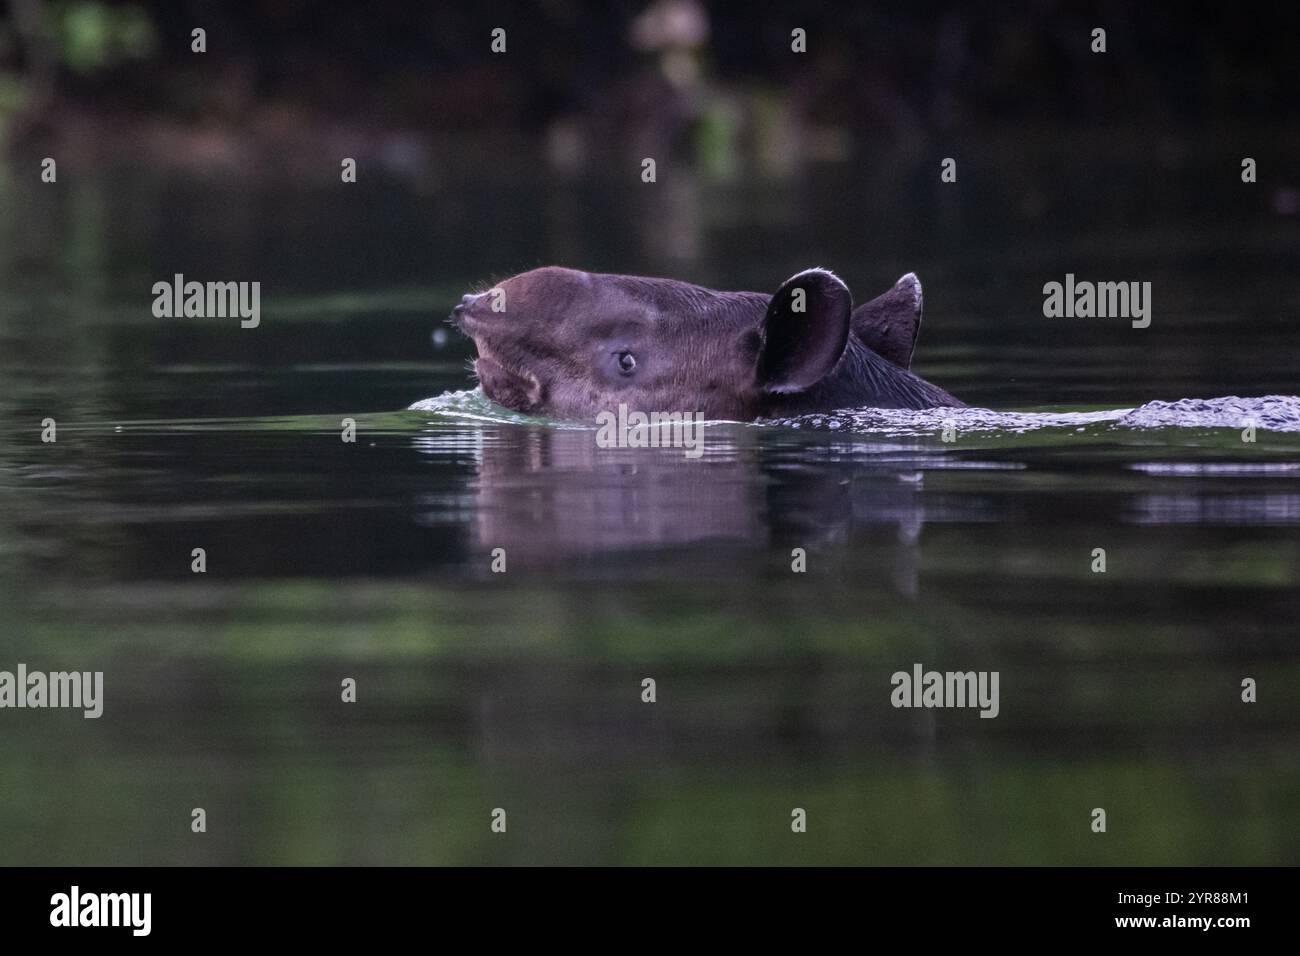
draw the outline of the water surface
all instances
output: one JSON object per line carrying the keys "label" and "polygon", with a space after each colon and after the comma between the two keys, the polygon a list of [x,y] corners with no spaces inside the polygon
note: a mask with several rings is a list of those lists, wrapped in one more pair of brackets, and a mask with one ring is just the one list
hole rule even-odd
{"label": "water surface", "polygon": [[[1213,156],[1151,181],[1105,175],[1105,156],[1077,155],[1066,167],[985,168],[985,186],[943,196],[906,168],[890,195],[863,177],[829,173],[804,186],[693,184],[683,200],[642,217],[643,196],[609,183],[463,183],[429,194],[377,181],[341,193],[135,177],[89,177],[43,192],[12,175],[0,193],[0,667],[104,670],[107,702],[98,722],[65,712],[0,711],[0,863],[1293,863],[1300,859],[1300,657],[1295,626],[1300,565],[1300,436],[1295,358],[1300,352],[1300,296],[1294,283],[1295,220],[1209,182]],[[591,429],[513,416],[482,398],[465,371],[471,351],[440,319],[469,285],[542,263],[682,277],[722,288],[768,289],[807,265],[834,266],[862,299],[915,269],[927,292],[917,370],[979,408],[940,415],[861,411],[767,424],[710,423],[698,462],[673,449],[597,449]],[[1153,325],[1043,319],[1041,285],[1065,276],[1153,281]],[[892,709],[889,675],[912,666],[1001,672],[1001,715]],[[152,318],[150,286],[173,275],[263,282],[263,324]],[[489,834],[493,807],[508,809],[508,835]],[[791,808],[808,809],[808,833],[790,834]],[[189,832],[192,807],[208,810],[208,834]],[[1088,831],[1093,807],[1108,810],[1108,834]],[[1259,703],[1240,702],[1242,678],[1258,680]],[[343,677],[358,681],[357,704],[338,701]],[[58,443],[40,442],[42,418],[58,420]],[[640,701],[644,677],[657,680],[658,703]],[[206,549],[207,573],[191,573],[192,548]],[[358,422],[357,442],[339,440],[345,417]],[[794,548],[807,552],[807,573],[791,573]],[[505,575],[490,570],[494,548],[509,556]]]}

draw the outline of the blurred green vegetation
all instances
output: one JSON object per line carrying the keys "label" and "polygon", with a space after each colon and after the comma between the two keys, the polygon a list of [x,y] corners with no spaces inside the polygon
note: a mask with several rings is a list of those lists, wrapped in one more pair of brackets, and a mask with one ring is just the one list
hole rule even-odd
{"label": "blurred green vegetation", "polygon": [[70,0],[50,4],[50,15],[55,33],[61,62],[77,73],[87,73],[150,57],[156,52],[157,40],[155,28],[147,10],[135,4],[113,5],[93,0]]}
{"label": "blurred green vegetation", "polygon": [[[256,144],[267,156],[306,164],[345,145],[364,162],[415,177],[439,158],[438,144],[474,149],[478,159],[501,162],[523,144],[568,175],[650,154],[689,164],[719,181],[760,175],[793,176],[809,163],[872,161],[882,152],[953,141],[975,130],[1067,130],[1143,142],[1156,130],[1284,127],[1294,123],[1300,71],[1287,43],[1300,23],[1293,6],[1248,16],[1223,6],[1189,11],[1105,0],[980,7],[948,0],[850,5],[830,0],[765,5],[760,14],[742,0],[574,0],[558,4],[489,0],[472,8],[382,0],[362,8],[343,0],[300,4],[252,3],[216,7],[190,0],[17,0],[0,11],[0,120],[16,153],[51,146],[86,163],[103,163],[107,152],[168,168],[184,162],[229,163]],[[1099,24],[1109,31],[1108,52],[1091,53],[1091,29]],[[494,55],[488,39],[496,26],[508,30],[508,52]],[[207,52],[191,52],[191,30],[208,31]],[[791,29],[807,31],[807,52],[791,52]]]}

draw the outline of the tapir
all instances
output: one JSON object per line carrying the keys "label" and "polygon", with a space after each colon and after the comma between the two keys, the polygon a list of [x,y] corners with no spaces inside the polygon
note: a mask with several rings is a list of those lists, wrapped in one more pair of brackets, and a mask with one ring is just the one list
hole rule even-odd
{"label": "tapir", "polygon": [[855,309],[849,287],[829,270],[814,267],[791,276],[772,294],[716,291],[677,280],[585,272],[561,267],[544,267],[518,274],[484,292],[467,294],[452,311],[451,322],[472,339],[478,352],[473,368],[485,394],[496,403],[526,414],[589,421],[620,406],[646,413],[701,413],[709,420],[747,421],[858,407],[921,409],[964,405],[952,395],[909,371],[922,314],[922,287],[914,273],[901,276],[890,290]]}

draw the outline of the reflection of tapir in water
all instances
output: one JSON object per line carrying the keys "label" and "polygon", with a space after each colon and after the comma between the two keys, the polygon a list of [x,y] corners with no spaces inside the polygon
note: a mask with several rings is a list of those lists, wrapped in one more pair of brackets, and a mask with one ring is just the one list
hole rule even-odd
{"label": "reflection of tapir in water", "polygon": [[866,535],[873,545],[853,552],[890,569],[896,581],[914,575],[919,555],[918,533],[929,516],[912,469],[889,462],[867,467],[855,456],[818,455],[816,463],[791,468],[778,451],[764,451],[758,429],[737,425],[711,426],[706,443],[708,454],[699,461],[684,461],[679,450],[664,448],[598,448],[594,429],[569,429],[538,425],[489,425],[477,452],[471,549],[483,553],[500,546],[507,552],[511,567],[552,568],[576,556],[631,554],[656,549],[689,548],[703,541],[735,546],[726,574],[751,561],[756,574],[789,561],[788,547],[803,546],[826,568],[827,555]]}
{"label": "reflection of tapir in water", "polygon": [[673,280],[597,274],[549,266],[517,275],[485,293],[465,296],[451,320],[474,340],[479,355],[474,368],[488,398],[521,412],[590,421],[622,404],[645,413],[699,412],[708,419],[749,420],[852,407],[925,408],[963,405],[956,398],[908,371],[922,312],[921,284],[913,274],[904,275],[890,291],[854,310],[847,285],[825,269],[809,269],[788,279],[773,296],[747,292],[718,292]]}
{"label": "reflection of tapir in water", "polygon": [[516,425],[503,427],[509,434],[482,443],[476,487],[475,530],[477,548],[505,547],[514,563],[546,566],[563,556],[683,545],[708,539],[745,541],[752,545],[766,544],[768,536],[763,486],[757,479],[756,449],[751,441],[742,446],[720,438],[726,448],[711,448],[708,461],[684,462],[680,451],[654,448],[599,448],[592,431]]}

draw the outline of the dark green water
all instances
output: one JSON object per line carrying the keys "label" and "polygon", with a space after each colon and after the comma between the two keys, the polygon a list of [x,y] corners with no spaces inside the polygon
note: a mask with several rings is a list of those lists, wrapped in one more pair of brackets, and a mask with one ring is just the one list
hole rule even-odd
{"label": "dark green water", "polygon": [[[671,184],[655,195],[606,183],[458,182],[424,193],[377,181],[329,190],[63,173],[55,187],[12,167],[0,189],[0,666],[104,671],[104,714],[0,709],[0,863],[1020,863],[1247,864],[1300,862],[1300,601],[1300,435],[1295,404],[1176,406],[1172,420],[1083,414],[1180,399],[1297,394],[1300,300],[1294,277],[1297,219],[1274,212],[1268,187],[1235,184],[1231,157],[1183,158],[1140,177],[1125,157],[1037,155],[1010,173],[977,153],[964,189],[944,194],[919,161],[867,175],[819,174],[802,186]],[[441,319],[469,285],[551,261],[589,269],[672,275],[721,288],[768,289],[810,264],[836,268],[862,300],[915,269],[928,301],[916,368],[974,405],[1043,417],[973,413],[946,444],[935,420],[847,416],[789,426],[711,425],[701,461],[672,450],[597,449],[590,431],[517,421],[474,395],[411,403],[468,388],[469,349]],[[262,282],[262,326],[242,331],[236,320],[152,318],[150,286],[179,272],[190,278]],[[1153,282],[1153,324],[1043,318],[1041,286],[1065,276]],[[891,708],[889,676],[918,662],[932,669],[999,671],[1001,714]],[[1243,443],[1239,419],[1256,413],[1276,426]],[[190,832],[191,808],[207,810],[208,833]],[[793,807],[808,810],[808,833],[790,832]],[[489,832],[494,807],[507,809],[508,833]],[[791,548],[807,550],[808,572],[791,573]],[[344,677],[358,681],[358,702],[339,702]],[[1108,832],[1090,832],[1092,808],[1106,808]],[[508,572],[490,572],[492,549],[506,548]],[[1258,681],[1259,702],[1240,701],[1244,677]],[[342,418],[358,421],[358,441],[340,441]],[[641,702],[642,678],[657,680],[657,703]],[[194,547],[207,550],[206,574],[189,570]],[[43,418],[57,420],[57,443],[41,443]],[[1093,549],[1106,549],[1107,573],[1092,573]]]}

